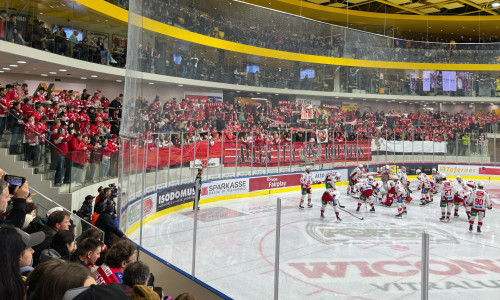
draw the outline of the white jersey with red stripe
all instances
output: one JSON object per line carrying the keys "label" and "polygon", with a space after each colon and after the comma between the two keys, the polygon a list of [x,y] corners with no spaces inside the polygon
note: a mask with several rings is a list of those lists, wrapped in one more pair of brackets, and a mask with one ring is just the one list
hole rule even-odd
{"label": "white jersey with red stripe", "polygon": [[407,185],[408,181],[407,179],[407,175],[406,172],[404,172],[400,171],[399,173],[399,177],[402,184]]}
{"label": "white jersey with red stripe", "polygon": [[350,175],[350,178],[353,180],[358,180],[363,177],[362,176],[364,172],[364,170],[358,167],[354,169]]}
{"label": "white jersey with red stripe", "polygon": [[433,174],[432,178],[435,184],[439,183],[444,180],[443,176],[442,175],[439,171],[436,171],[436,174]]}
{"label": "white jersey with red stripe", "polygon": [[471,193],[468,189],[463,189],[459,191],[456,191],[455,198],[455,202],[462,202],[465,206],[469,201]]}
{"label": "white jersey with red stripe", "polygon": [[457,179],[457,182],[463,190],[468,190],[467,183],[465,180],[458,181]]}
{"label": "white jersey with red stripe", "polygon": [[456,189],[453,183],[449,180],[445,180],[441,182],[441,184],[439,190],[441,193],[443,199],[447,201],[450,201],[454,199],[454,195],[456,194]]}
{"label": "white jersey with red stripe", "polygon": [[469,202],[472,207],[472,209],[480,211],[485,211],[485,209],[490,208],[491,208],[491,204],[488,192],[482,189],[478,189],[473,191],[472,190]]}
{"label": "white jersey with red stripe", "polygon": [[397,188],[398,182],[396,182],[392,180],[391,180],[387,182],[387,186],[388,188],[387,192],[390,194],[394,194],[394,196],[397,192]]}
{"label": "white jersey with red stripe", "polygon": [[395,185],[395,194],[397,198],[401,197],[406,198],[407,196],[407,190],[403,184],[404,183],[398,182],[396,182]]}
{"label": "white jersey with red stripe", "polygon": [[308,188],[313,184],[314,180],[314,178],[311,173],[308,173],[306,172],[302,174],[300,181],[302,187],[306,187]]}
{"label": "white jersey with red stripe", "polygon": [[331,189],[336,190],[336,189],[335,185],[338,181],[335,176],[335,174],[328,174],[325,180],[325,184],[327,189]]}

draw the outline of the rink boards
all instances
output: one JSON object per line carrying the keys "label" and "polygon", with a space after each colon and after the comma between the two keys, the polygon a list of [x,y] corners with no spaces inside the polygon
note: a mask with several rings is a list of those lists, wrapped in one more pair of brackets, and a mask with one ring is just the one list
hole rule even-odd
{"label": "rink boards", "polygon": [[[430,252],[430,298],[441,299],[476,297],[493,298],[500,285],[500,256],[496,254],[500,246],[495,234],[500,226],[496,200],[493,211],[488,211],[482,234],[469,233],[464,211],[460,210],[461,217],[446,223],[439,222],[440,212],[438,201],[429,206],[419,207],[416,200],[408,206],[409,215],[401,220],[394,219],[396,209],[376,206],[377,213],[369,213],[363,205],[361,214],[366,220],[360,221],[341,211],[342,223],[335,222],[332,207],[327,207],[325,220],[319,219],[320,197],[323,191],[322,184],[313,190],[313,209],[299,210],[297,186],[286,186],[273,189],[271,194],[260,191],[249,191],[255,186],[286,181],[282,176],[279,181],[258,179],[257,185],[249,180],[242,185],[225,185],[225,189],[237,189],[237,197],[223,193],[220,186],[216,188],[218,197],[210,197],[210,189],[202,198],[198,224],[196,277],[236,299],[272,299],[273,293],[276,204],[277,195],[282,199],[280,270],[280,298],[300,298],[321,299],[325,297],[376,299],[420,298],[421,235],[424,230],[431,235]],[[143,246],[162,258],[187,272],[191,271],[193,224],[192,204],[188,202],[149,214],[142,227]],[[345,195],[345,185],[339,187],[342,202],[350,212],[354,212],[357,201]],[[487,188],[495,199],[500,199],[500,189],[492,182],[487,182]],[[128,230],[128,234],[134,241],[139,239],[138,230]],[[419,200],[419,193],[414,193],[413,197]],[[160,193],[156,193],[157,205]]]}

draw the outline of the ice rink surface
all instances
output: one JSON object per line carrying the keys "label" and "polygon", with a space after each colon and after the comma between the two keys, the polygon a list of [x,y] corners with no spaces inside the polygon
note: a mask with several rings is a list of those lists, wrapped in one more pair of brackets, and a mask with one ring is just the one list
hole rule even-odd
{"label": "ice rink surface", "polygon": [[[460,207],[460,217],[454,218],[448,223],[440,222],[439,194],[435,196],[434,202],[427,206],[419,206],[420,192],[412,193],[414,199],[408,207],[408,214],[401,219],[396,219],[397,208],[375,204],[376,212],[371,214],[363,204],[360,215],[365,220],[360,220],[340,210],[341,223],[337,222],[332,207],[326,207],[325,219],[320,219],[321,196],[325,189],[314,189],[312,197],[314,208],[298,209],[300,195],[298,191],[216,202],[204,204],[202,200],[198,218],[198,225],[195,276],[234,299],[273,299],[277,197],[282,198],[279,277],[280,281],[279,299],[420,299],[420,266],[422,250],[421,239],[423,230],[430,234],[429,299],[500,299],[500,235],[496,235],[500,228],[500,183],[486,182],[485,187],[492,199],[493,209],[487,211],[481,235],[476,232],[477,221],[471,234],[468,229],[468,223],[464,208]],[[186,272],[192,272],[193,224],[193,213],[191,209],[185,209],[153,220],[144,225],[142,246]],[[347,211],[354,213],[358,201],[346,195],[346,186],[339,186],[341,201]],[[137,230],[129,237],[138,242],[141,230]],[[416,190],[416,183],[412,181],[412,190]]]}

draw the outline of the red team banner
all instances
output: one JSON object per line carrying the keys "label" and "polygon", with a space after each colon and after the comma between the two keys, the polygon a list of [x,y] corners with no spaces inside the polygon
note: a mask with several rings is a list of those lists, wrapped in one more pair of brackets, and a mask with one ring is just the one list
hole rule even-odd
{"label": "red team banner", "polygon": [[124,171],[135,170],[136,168],[143,169],[146,163],[146,169],[161,167],[175,166],[198,159],[215,158],[221,158],[224,165],[229,166],[251,166],[262,167],[267,166],[290,165],[309,163],[330,163],[334,161],[361,161],[372,160],[371,141],[356,141],[320,144],[307,142],[300,142],[266,145],[261,145],[232,141],[219,141],[213,142],[201,141],[194,144],[183,146],[160,147],[152,146],[137,149],[137,143],[126,143],[123,148],[124,157],[129,160],[124,167]]}

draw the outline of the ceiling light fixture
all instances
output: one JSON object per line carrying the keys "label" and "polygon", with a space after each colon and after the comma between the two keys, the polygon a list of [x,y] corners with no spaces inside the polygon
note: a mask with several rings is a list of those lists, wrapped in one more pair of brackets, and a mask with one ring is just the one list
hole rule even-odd
{"label": "ceiling light fixture", "polygon": [[49,75],[45,74],[41,74],[42,77],[47,77]]}
{"label": "ceiling light fixture", "polygon": [[22,64],[26,64],[27,62],[26,61],[18,60],[17,63]]}
{"label": "ceiling light fixture", "polygon": [[153,82],[149,82],[149,85],[154,85],[154,83]]}
{"label": "ceiling light fixture", "polygon": [[117,79],[116,82],[122,82],[122,80],[121,79]]}
{"label": "ceiling light fixture", "polygon": [[52,72],[54,71],[50,72],[49,73],[49,74],[56,75],[58,73],[56,72]]}
{"label": "ceiling light fixture", "polygon": [[493,2],[491,5],[491,7],[496,8],[500,7],[500,2]]}
{"label": "ceiling light fixture", "polygon": [[9,71],[12,69],[5,67],[1,69]]}
{"label": "ceiling light fixture", "polygon": [[177,85],[180,87],[181,87],[184,85],[182,84]]}
{"label": "ceiling light fixture", "polygon": [[0,73],[4,73],[4,71],[2,70],[0,70]]}
{"label": "ceiling light fixture", "polygon": [[64,69],[59,69],[60,72],[66,72],[68,70]]}
{"label": "ceiling light fixture", "polygon": [[99,76],[95,75],[91,75],[92,78],[97,78]]}
{"label": "ceiling light fixture", "polygon": [[12,67],[18,67],[18,65],[14,64],[12,64],[8,66]]}
{"label": "ceiling light fixture", "polygon": [[80,77],[80,79],[84,80],[88,79],[85,77]]}

